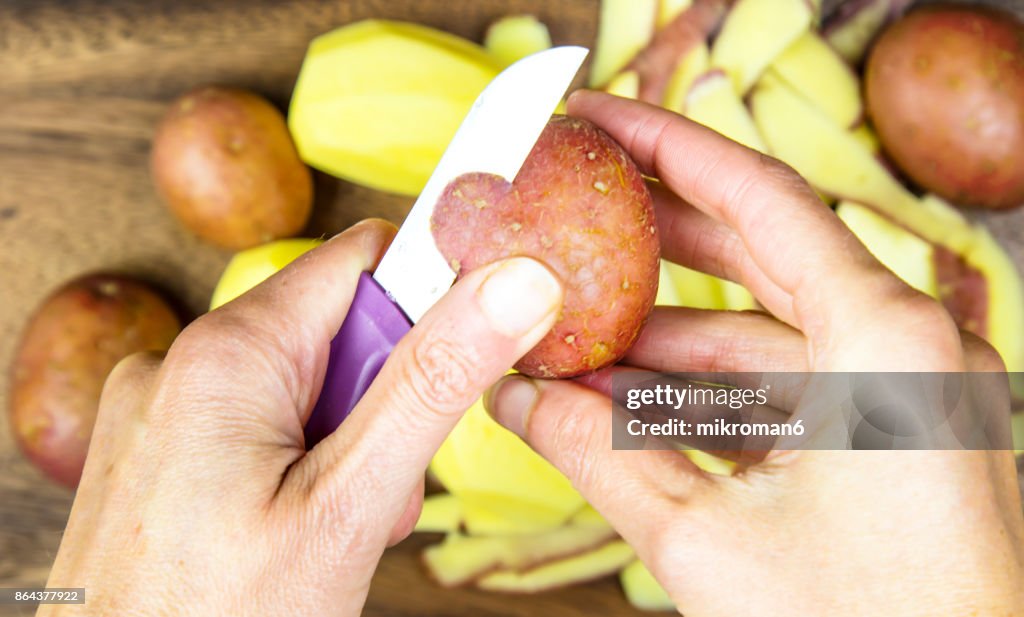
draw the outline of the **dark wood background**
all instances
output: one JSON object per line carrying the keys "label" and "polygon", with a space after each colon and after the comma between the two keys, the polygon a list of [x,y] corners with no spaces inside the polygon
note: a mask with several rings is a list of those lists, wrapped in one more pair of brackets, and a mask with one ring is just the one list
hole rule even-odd
{"label": "dark wood background", "polygon": [[[229,253],[205,245],[179,226],[155,198],[146,165],[152,130],[167,101],[195,85],[211,82],[231,84],[260,91],[285,108],[309,39],[338,25],[368,17],[414,20],[479,41],[489,22],[508,13],[534,12],[550,27],[555,43],[593,44],[599,0],[330,0],[63,0],[1,0],[0,5],[0,366],[7,368],[21,328],[33,307],[53,288],[73,276],[100,268],[134,273],[161,286],[192,316],[202,312]],[[632,615],[613,579],[532,597],[510,597],[466,590],[441,591],[424,577],[417,560],[418,551],[429,538],[415,537],[386,554],[370,596],[367,615]],[[46,481],[23,460],[10,438],[8,423],[0,420],[0,586],[42,585],[60,539],[73,494]],[[332,234],[371,214],[400,222],[412,200],[373,191],[318,175],[315,213],[306,235]],[[1024,265],[1024,216],[1001,215],[995,229]],[[6,384],[0,388],[0,409],[6,410]]]}

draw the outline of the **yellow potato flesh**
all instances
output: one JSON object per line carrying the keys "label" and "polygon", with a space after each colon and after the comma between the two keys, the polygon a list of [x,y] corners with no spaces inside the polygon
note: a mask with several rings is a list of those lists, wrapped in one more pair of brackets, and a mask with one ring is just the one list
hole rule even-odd
{"label": "yellow potato flesh", "polygon": [[782,82],[766,74],[750,96],[754,119],[773,155],[794,167],[818,190],[865,205],[929,243],[943,246],[963,257],[966,263],[980,272],[988,283],[989,294],[986,338],[1000,353],[1011,372],[1024,368],[1024,349],[1019,342],[1024,339],[1024,289],[1014,263],[983,226],[969,222],[954,208],[936,197],[917,198],[893,177],[860,140]]}
{"label": "yellow potato flesh", "polygon": [[336,176],[380,190],[409,195],[418,195],[476,97],[499,72],[502,66],[478,46],[457,37],[422,26],[398,22],[371,20],[349,25],[316,38],[310,46],[297,82],[289,111],[289,127],[304,162]]}
{"label": "yellow potato flesh", "polygon": [[584,505],[584,499],[572,487],[569,480],[516,436],[492,420],[479,401],[473,405],[439,449],[431,464],[431,471],[446,488],[461,500],[465,526],[472,534],[515,534],[534,533],[559,526]]}
{"label": "yellow potato flesh", "polygon": [[477,578],[497,569],[524,570],[567,556],[580,554],[609,542],[616,535],[609,526],[578,525],[570,524],[542,533],[523,536],[466,536],[459,534],[449,534],[443,542],[425,549],[423,559],[433,578],[445,586],[456,586]]}
{"label": "yellow potato flesh", "polygon": [[707,72],[710,67],[710,60],[708,48],[704,42],[693,47],[679,62],[673,72],[666,87],[662,104],[664,108],[680,113],[682,111],[685,100],[695,80],[701,75]]}
{"label": "yellow potato flesh", "polygon": [[818,34],[808,31],[799,37],[774,60],[769,70],[788,83],[839,125],[845,127],[852,127],[862,119],[863,107],[860,95],[860,80],[844,61]]}
{"label": "yellow potato flesh", "polygon": [[629,63],[650,41],[655,31],[658,9],[658,0],[603,0],[601,4],[597,40],[592,59],[589,82],[590,87],[602,87]]}
{"label": "yellow potato flesh", "polygon": [[302,254],[318,246],[322,241],[314,239],[285,239],[265,244],[236,253],[224,270],[216,286],[211,299],[210,310],[215,309],[241,295],[278,271]]}
{"label": "yellow potato flesh", "polygon": [[664,611],[675,610],[675,604],[642,562],[636,560],[623,569],[620,573],[620,581],[628,601],[635,607],[642,610],[655,611]]}
{"label": "yellow potato flesh", "polygon": [[812,9],[805,0],[739,0],[732,8],[725,20],[711,50],[711,67],[724,69],[732,80],[737,93],[745,94],[773,59],[786,48],[810,26],[813,16]]}
{"label": "yellow potato flesh", "polygon": [[658,4],[657,25],[659,29],[669,24],[684,11],[690,8],[693,4],[693,0],[660,0]]}
{"label": "yellow potato flesh", "polygon": [[477,586],[481,589],[511,593],[534,593],[591,580],[617,572],[635,558],[634,550],[624,541],[614,540],[600,547],[578,555],[557,560],[525,571],[507,570],[500,570],[484,576],[477,581]]}
{"label": "yellow potato flesh", "polygon": [[547,49],[553,45],[547,27],[535,17],[531,15],[511,15],[498,20],[490,26],[485,36],[484,45],[485,49],[500,62],[504,65],[510,65],[522,58]]}
{"label": "yellow potato flesh", "polygon": [[933,259],[933,246],[915,235],[892,223],[870,209],[860,205],[848,202],[841,202],[836,211],[838,215],[877,259],[898,276],[913,287],[933,297],[938,297],[937,281]]}
{"label": "yellow potato flesh", "polygon": [[454,532],[458,530],[462,521],[462,506],[458,498],[453,495],[443,493],[428,496],[424,499],[420,514],[414,528],[415,532],[439,532],[443,533]]}
{"label": "yellow potato flesh", "polygon": [[755,122],[771,154],[790,165],[820,191],[870,206],[895,222],[912,230],[926,240],[947,246],[960,254],[971,240],[972,233],[962,217],[954,211],[929,207],[900,184],[863,144],[861,140],[839,125],[782,81],[765,74],[751,95],[751,108]]}
{"label": "yellow potato flesh", "polygon": [[710,128],[734,141],[761,152],[766,152],[767,148],[744,103],[734,90],[727,75],[720,71],[713,71],[696,79],[684,102],[683,115]]}
{"label": "yellow potato flesh", "polygon": [[609,81],[605,88],[606,92],[625,98],[635,99],[638,97],[640,84],[639,75],[636,71],[627,70],[619,73]]}

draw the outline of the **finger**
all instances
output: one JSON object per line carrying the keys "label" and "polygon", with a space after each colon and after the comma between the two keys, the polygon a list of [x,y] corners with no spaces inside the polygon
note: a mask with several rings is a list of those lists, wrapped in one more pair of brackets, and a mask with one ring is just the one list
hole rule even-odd
{"label": "finger", "polygon": [[533,380],[520,376],[509,376],[492,388],[485,400],[488,411],[498,422],[521,437],[536,451],[567,476],[577,490],[634,546],[648,546],[652,532],[669,524],[658,518],[673,510],[669,502],[696,501],[713,488],[715,481],[678,452],[666,450],[643,452],[612,449],[613,407],[609,398],[574,382]]}
{"label": "finger", "polygon": [[[90,456],[110,464],[118,450],[133,439],[144,423],[145,404],[163,362],[164,354],[155,352],[139,352],[123,358],[112,370],[104,385],[89,447]],[[101,473],[109,476],[109,470],[104,468]]]}
{"label": "finger", "polygon": [[775,315],[788,323],[795,323],[792,307],[792,297],[762,273],[751,257],[738,234],[722,222],[718,221],[684,201],[659,182],[653,181],[649,184],[655,208],[663,258],[686,267],[741,284],[749,290],[762,305]]}
{"label": "finger", "polygon": [[[562,288],[554,274],[535,260],[519,257],[474,270],[452,288],[398,344],[372,385],[342,426],[314,448],[300,464],[315,481],[312,491],[322,503],[335,504],[339,512],[366,502],[373,502],[373,523],[383,518],[391,523],[400,515],[408,496],[422,480],[426,467],[443,440],[474,401],[550,330],[561,308]],[[374,487],[374,496],[353,490],[353,481]]]}
{"label": "finger", "polygon": [[[714,131],[671,112],[653,106],[597,92],[577,91],[569,99],[569,113],[595,122],[623,145],[645,172],[660,179],[681,198],[737,232],[760,271],[793,298],[797,326],[823,351],[852,346],[856,352],[843,355],[821,354],[840,365],[823,367],[836,370],[862,368],[860,363],[877,355],[877,349],[884,345],[892,348],[886,358],[890,365],[872,368],[906,368],[911,357],[921,370],[962,370],[962,364],[952,351],[955,332],[951,319],[932,309],[922,307],[924,299],[875,260],[831,210],[824,206],[805,181],[789,167],[756,151],[738,145]],[[941,337],[942,353],[923,353],[913,345],[926,330]],[[903,326],[913,329],[909,336],[899,337]],[[922,316],[927,318],[927,326],[920,326]]]}
{"label": "finger", "polygon": [[143,352],[130,355],[117,363],[104,384],[84,467],[66,532],[89,537],[98,526],[97,520],[105,505],[104,494],[110,481],[130,466],[132,462],[124,460],[124,453],[141,438],[144,430],[144,410],[146,401],[162,361],[162,353]]}
{"label": "finger", "polygon": [[373,269],[395,232],[394,226],[382,220],[361,222],[299,258],[245,294],[188,325],[167,354],[168,378],[160,383],[161,408],[177,418],[188,417],[192,409],[203,408],[204,422],[222,419],[240,433],[299,449],[302,443],[302,425],[315,403],[326,368],[330,342],[344,321],[361,272]]}
{"label": "finger", "polygon": [[967,370],[971,372],[990,372],[1005,373],[1007,369],[1002,358],[992,345],[980,337],[970,332],[961,330],[960,334],[965,354],[967,365]]}
{"label": "finger", "polygon": [[[850,271],[859,276],[877,271],[876,263],[832,212],[821,203],[807,184],[795,172],[754,150],[740,146],[710,129],[666,110],[597,92],[578,91],[569,98],[569,112],[588,119],[599,125],[624,146],[641,168],[661,181],[684,200],[737,232],[758,264],[771,279],[793,295],[802,285],[808,254],[819,255],[836,268],[829,273],[835,275]],[[788,248],[779,240],[788,237],[800,238],[797,249]],[[843,254],[843,249],[850,249],[851,255]]]}
{"label": "finger", "polygon": [[712,311],[677,307],[656,307],[652,312],[637,341],[623,359],[626,364],[662,372],[807,372],[807,341],[800,332],[765,314],[751,311],[739,312]]}

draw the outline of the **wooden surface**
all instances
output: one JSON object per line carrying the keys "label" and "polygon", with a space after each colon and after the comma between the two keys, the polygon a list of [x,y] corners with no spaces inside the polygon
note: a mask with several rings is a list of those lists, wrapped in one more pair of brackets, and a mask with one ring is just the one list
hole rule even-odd
{"label": "wooden surface", "polygon": [[[550,26],[555,42],[591,45],[596,27],[598,0],[448,0],[444,1],[198,0],[3,0],[0,4],[0,366],[7,367],[20,330],[32,308],[55,286],[77,274],[96,269],[112,269],[137,274],[165,288],[192,315],[200,313],[229,254],[202,244],[177,224],[155,198],[145,165],[153,126],[168,99],[200,83],[217,82],[252,88],[285,106],[309,39],[331,28],[366,16],[414,20],[479,41],[488,22],[503,14],[532,11]],[[609,580],[535,597],[510,597],[467,590],[442,591],[424,577],[417,561],[418,548],[433,538],[416,537],[387,553],[375,582],[366,612],[370,615],[632,615],[615,581]],[[24,461],[11,441],[7,421],[0,421],[0,587],[43,584],[60,538],[73,495],[47,482]],[[371,214],[400,222],[412,200],[370,191],[320,175],[317,180],[316,210],[307,235],[331,234]],[[1024,215],[1000,215],[994,230],[1024,264]],[[0,388],[0,408],[6,412],[6,384]]]}
{"label": "wooden surface", "polygon": [[[55,286],[80,273],[100,268],[133,272],[163,287],[193,316],[204,310],[217,277],[231,254],[205,245],[181,228],[155,198],[146,167],[151,132],[168,99],[197,84],[215,82],[253,88],[285,107],[310,38],[333,27],[368,16],[413,20],[480,41],[487,23],[509,12],[533,12],[549,25],[555,42],[591,45],[596,26],[598,0],[423,1],[267,0],[77,0],[73,1],[3,0],[0,4],[0,365],[6,370],[21,327],[33,307]],[[417,537],[386,553],[367,605],[367,615],[632,615],[614,579],[535,597],[512,597],[468,590],[442,590],[425,578],[416,556],[423,544],[436,538]],[[5,416],[0,423],[0,587],[43,584],[60,539],[73,495],[49,483],[24,461],[11,439],[6,418],[6,374],[0,400]],[[371,214],[400,222],[412,201],[321,177],[317,179],[316,209],[307,235],[332,234]],[[12,607],[0,606],[0,614],[17,614]]]}

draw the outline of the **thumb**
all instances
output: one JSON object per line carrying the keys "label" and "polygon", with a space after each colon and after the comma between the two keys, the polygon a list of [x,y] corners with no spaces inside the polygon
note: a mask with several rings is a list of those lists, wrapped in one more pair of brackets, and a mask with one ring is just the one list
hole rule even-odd
{"label": "thumb", "polygon": [[551,329],[560,311],[563,295],[561,284],[552,272],[533,259],[517,257],[474,270],[454,286],[398,344],[369,389],[341,427],[315,447],[300,464],[312,466],[300,475],[313,479],[313,503],[331,504],[330,510],[349,517],[360,511],[370,518],[362,522],[386,535],[403,510],[437,449],[471,404]]}

